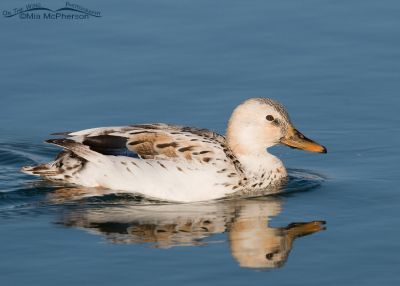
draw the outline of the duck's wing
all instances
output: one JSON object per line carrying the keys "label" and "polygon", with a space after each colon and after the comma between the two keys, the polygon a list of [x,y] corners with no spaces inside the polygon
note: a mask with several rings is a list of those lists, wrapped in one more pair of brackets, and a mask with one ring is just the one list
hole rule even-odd
{"label": "duck's wing", "polygon": [[224,137],[210,130],[164,124],[143,124],[141,125],[135,125],[119,127],[105,127],[89,129],[73,132],[58,133],[55,135],[63,135],[69,139],[87,146],[92,150],[105,155],[133,156],[137,155],[140,159],[172,160],[192,162],[195,161],[205,164],[211,164],[214,166],[221,166],[221,171],[242,174],[243,172],[240,164],[228,146]]}

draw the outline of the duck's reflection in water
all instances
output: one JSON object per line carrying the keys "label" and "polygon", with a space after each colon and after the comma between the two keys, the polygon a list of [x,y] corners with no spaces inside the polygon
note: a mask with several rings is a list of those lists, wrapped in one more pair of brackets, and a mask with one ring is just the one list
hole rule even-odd
{"label": "duck's reflection in water", "polygon": [[[325,222],[321,221],[302,222],[292,223],[284,227],[269,227],[270,218],[278,215],[282,208],[282,200],[278,197],[264,197],[256,199],[241,199],[203,203],[179,204],[133,204],[129,203],[117,204],[85,205],[66,212],[61,219],[61,223],[67,226],[79,227],[103,236],[112,243],[136,244],[145,243],[152,243],[155,247],[166,248],[174,246],[190,246],[203,245],[211,242],[212,235],[227,232],[232,255],[242,267],[255,268],[273,268],[282,266],[285,262],[296,238],[314,233],[324,229]],[[82,190],[64,189],[56,192],[51,199],[66,200],[65,194],[73,194],[75,198],[77,193],[87,193],[89,189]],[[207,241],[203,240],[210,237]]]}

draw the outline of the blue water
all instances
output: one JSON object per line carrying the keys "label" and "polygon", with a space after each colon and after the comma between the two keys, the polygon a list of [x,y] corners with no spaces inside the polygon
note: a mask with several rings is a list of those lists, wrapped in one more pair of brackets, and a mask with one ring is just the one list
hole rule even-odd
{"label": "blue water", "polygon": [[[140,1],[99,1],[84,0],[75,3],[101,12],[102,17],[83,20],[33,20],[0,17],[0,254],[1,285],[153,285],[157,284],[228,285],[399,285],[400,221],[399,179],[398,175],[400,134],[399,100],[400,82],[400,3],[396,1]],[[245,98],[270,97],[280,101],[286,106],[296,127],[307,136],[328,147],[328,153],[324,156],[276,146],[273,151],[290,170],[291,179],[283,195],[254,199],[214,202],[190,205],[161,205],[144,199],[124,196],[101,196],[94,198],[70,198],[71,191],[20,173],[20,166],[52,160],[59,149],[41,143],[54,132],[146,122],[166,122],[207,128],[223,133],[232,109]],[[25,1],[6,0],[1,3],[0,10],[9,10],[26,5]],[[41,5],[56,9],[65,5],[63,1],[41,1]]]}

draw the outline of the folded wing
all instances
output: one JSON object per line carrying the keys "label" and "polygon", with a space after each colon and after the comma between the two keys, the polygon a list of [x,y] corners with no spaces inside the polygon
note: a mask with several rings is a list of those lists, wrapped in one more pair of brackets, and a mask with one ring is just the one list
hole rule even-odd
{"label": "folded wing", "polygon": [[164,124],[145,124],[120,127],[110,127],[89,129],[76,132],[66,133],[61,133],[70,139],[88,146],[92,150],[105,155],[114,155],[121,156],[138,157],[142,159],[173,160],[191,162],[199,162],[203,164],[211,164],[215,166],[222,165],[221,171],[242,174],[242,169],[239,162],[235,157],[227,145],[224,137],[214,132],[205,129],[201,129]]}

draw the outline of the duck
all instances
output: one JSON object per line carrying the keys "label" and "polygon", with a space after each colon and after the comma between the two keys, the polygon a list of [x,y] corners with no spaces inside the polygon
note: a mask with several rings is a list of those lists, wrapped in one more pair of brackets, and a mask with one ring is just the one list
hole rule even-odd
{"label": "duck", "polygon": [[129,193],[160,201],[187,202],[205,201],[233,197],[251,197],[268,195],[280,192],[288,176],[287,170],[280,159],[268,152],[268,148],[281,144],[297,149],[320,153],[327,153],[327,148],[308,138],[295,128],[284,106],[277,101],[267,98],[250,98],[238,105],[229,119],[225,137],[212,130],[161,123],[145,124],[111,127],[101,127],[72,132],[52,133],[60,137],[45,141],[63,148],[54,161],[34,166],[25,166],[20,170],[27,174],[39,176],[49,181],[86,187],[112,190],[113,193]]}

